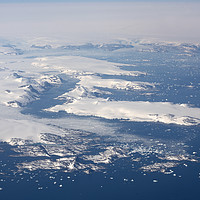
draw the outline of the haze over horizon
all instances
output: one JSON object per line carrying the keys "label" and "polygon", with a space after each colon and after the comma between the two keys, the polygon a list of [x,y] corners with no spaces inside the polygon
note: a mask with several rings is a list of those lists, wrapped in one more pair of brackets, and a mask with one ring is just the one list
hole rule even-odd
{"label": "haze over horizon", "polygon": [[[128,2],[124,3],[120,2],[92,2],[79,1],[79,3],[46,3],[43,1],[39,1],[45,3],[24,4],[2,4],[0,7],[0,25],[1,31],[0,36],[3,37],[7,36],[12,37],[66,37],[73,40],[85,39],[114,38],[124,37],[127,38],[139,37],[143,38],[147,37],[158,38],[165,40],[192,41],[199,42],[200,28],[198,24],[200,20],[200,3],[191,2],[193,3],[162,2]],[[13,3],[20,1],[12,1]]]}

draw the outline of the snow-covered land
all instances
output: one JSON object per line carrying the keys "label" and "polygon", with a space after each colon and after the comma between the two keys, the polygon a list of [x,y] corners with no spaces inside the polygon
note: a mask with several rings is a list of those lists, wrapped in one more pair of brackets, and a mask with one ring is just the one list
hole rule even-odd
{"label": "snow-covered land", "polygon": [[[45,169],[64,170],[68,172],[75,170],[82,170],[88,173],[88,169],[96,171],[104,168],[108,164],[117,159],[131,157],[134,163],[138,158],[133,157],[138,153],[142,156],[148,156],[154,153],[160,161],[164,160],[167,162],[146,166],[140,166],[143,171],[160,171],[165,173],[167,169],[177,166],[179,162],[189,161],[196,162],[196,158],[185,151],[185,143],[180,143],[175,149],[173,141],[158,140],[154,138],[149,140],[144,136],[139,135],[131,126],[135,123],[146,123],[170,126],[171,124],[176,127],[198,126],[200,122],[200,109],[197,101],[199,82],[193,84],[189,81],[181,84],[182,74],[175,71],[180,69],[177,63],[184,67],[188,64],[188,59],[192,59],[196,62],[194,55],[199,56],[199,45],[175,43],[158,43],[147,41],[130,40],[128,41],[118,41],[114,43],[69,45],[65,44],[48,44],[42,45],[31,43],[20,43],[19,47],[9,45],[5,48],[1,47],[0,80],[0,139],[13,146],[15,152],[21,157],[25,156],[38,157],[34,162],[23,162],[17,165],[19,170],[27,169],[31,171],[39,169]],[[163,65],[168,71],[164,74],[156,74],[155,67],[158,71]],[[153,55],[168,56],[168,60],[154,59]],[[97,153],[88,153],[92,148],[99,148]],[[186,91],[185,95],[177,93],[177,87],[181,91]],[[169,48],[175,58],[172,62],[172,58],[168,53]],[[125,132],[119,130],[128,123]],[[76,161],[78,156],[87,163]],[[58,156],[56,160],[52,161],[50,156]],[[177,70],[172,64],[176,61]],[[172,129],[166,129],[166,135]],[[172,65],[173,73],[168,67]],[[39,159],[40,155],[46,159]],[[174,159],[169,161],[169,157]],[[181,68],[183,71],[187,68]],[[191,77],[194,76],[191,71]]]}

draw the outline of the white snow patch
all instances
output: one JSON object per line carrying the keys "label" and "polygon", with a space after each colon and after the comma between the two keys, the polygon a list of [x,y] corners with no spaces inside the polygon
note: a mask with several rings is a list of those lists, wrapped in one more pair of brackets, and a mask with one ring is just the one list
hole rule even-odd
{"label": "white snow patch", "polygon": [[78,84],[84,86],[88,87],[86,88],[98,87],[107,88],[116,89],[133,90],[145,90],[147,86],[151,87],[155,87],[155,84],[150,83],[146,82],[132,81],[127,81],[120,79],[103,79],[97,76],[82,76],[80,77],[76,77],[81,80],[80,81]]}
{"label": "white snow patch", "polygon": [[90,75],[97,74],[116,75],[120,75],[137,76],[141,74],[147,74],[143,72],[125,71],[119,68],[118,66],[123,66],[127,65],[125,64],[114,63],[102,60],[98,60],[96,59],[77,56],[63,56],[55,57],[57,56],[53,57],[46,57],[35,60],[36,61],[32,63],[33,66],[41,68],[45,66],[46,67],[47,66],[50,68],[57,69],[68,75]]}
{"label": "white snow patch", "polygon": [[167,102],[146,102],[114,101],[110,101],[100,98],[84,98],[77,99],[70,103],[66,103],[62,105],[57,105],[45,110],[52,112],[58,112],[62,110],[68,113],[72,113],[77,115],[86,116],[93,116],[100,117],[108,119],[120,119],[134,121],[160,122],[169,124],[172,123],[182,125],[191,125],[200,123],[200,108],[193,108],[182,106],[178,104],[174,104]]}

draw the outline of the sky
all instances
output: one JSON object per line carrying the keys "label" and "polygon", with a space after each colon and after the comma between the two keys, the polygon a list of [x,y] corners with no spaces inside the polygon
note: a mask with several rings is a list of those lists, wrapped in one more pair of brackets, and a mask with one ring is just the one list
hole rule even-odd
{"label": "sky", "polygon": [[60,2],[197,2],[200,0],[0,0],[0,3],[19,3],[23,2],[24,3],[33,2],[37,3],[35,2],[55,2],[53,3]]}
{"label": "sky", "polygon": [[145,3],[152,2],[183,2],[199,2],[199,0],[0,0],[0,3],[69,3],[67,2],[75,3],[79,3],[96,2],[147,2]]}
{"label": "sky", "polygon": [[[149,37],[160,38],[164,40],[173,40],[192,41],[199,42],[200,29],[199,25],[200,17],[200,2],[181,2],[177,3],[173,2],[150,2],[146,0],[145,2],[101,2],[88,2],[82,1],[78,3],[39,3],[29,4],[25,3],[1,4],[0,7],[0,36],[21,37],[29,36],[34,37],[46,36],[47,37],[66,37],[73,40],[105,38],[116,38]],[[19,0],[14,0],[11,2],[19,2]],[[1,3],[4,1],[0,0]]]}

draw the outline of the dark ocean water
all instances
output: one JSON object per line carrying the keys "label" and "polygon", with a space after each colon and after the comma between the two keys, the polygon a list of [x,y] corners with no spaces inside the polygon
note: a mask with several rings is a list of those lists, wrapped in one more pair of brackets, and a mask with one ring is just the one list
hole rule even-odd
{"label": "dark ocean water", "polygon": [[[168,174],[164,174],[158,171],[154,172],[146,172],[139,169],[144,165],[155,163],[157,160],[154,153],[146,155],[136,154],[133,156],[139,161],[134,163],[128,158],[123,158],[115,160],[106,166],[104,170],[87,174],[81,171],[63,172],[63,170],[43,170],[29,171],[26,169],[19,171],[16,166],[19,163],[37,160],[37,157],[18,157],[12,146],[4,142],[0,142],[0,190],[0,200],[47,200],[111,200],[179,200],[200,200],[200,166],[199,162],[200,152],[200,129],[199,125],[191,126],[183,126],[171,124],[136,122],[98,119],[109,123],[113,123],[119,127],[117,134],[121,135],[126,134],[139,136],[148,140],[161,141],[168,146],[165,151],[177,155],[179,151],[192,155],[194,154],[198,160],[197,162],[183,161],[175,167],[169,168],[174,171]],[[144,92],[132,91],[123,91],[108,89],[103,89],[112,93],[109,97],[114,100],[128,101],[172,102],[180,104],[184,103],[196,107],[200,107],[200,64],[200,53],[192,53],[191,56],[184,55],[182,51],[177,50],[150,52],[138,52],[131,49],[123,49],[115,51],[101,50],[97,49],[69,50],[62,50],[62,55],[76,55],[105,60],[120,63],[129,64],[129,66],[122,66],[123,69],[133,71],[137,70],[148,74],[145,76],[132,77],[126,76],[116,76],[100,75],[104,78],[118,78],[131,81],[144,81],[155,83],[157,87]],[[62,104],[63,100],[58,100],[54,98],[68,91],[75,86],[78,80],[60,75],[63,81],[59,87],[55,88],[47,88],[38,100],[34,101],[27,105],[22,109],[22,113],[32,115],[39,118],[68,118],[77,116],[67,114],[63,112],[55,113],[48,113],[41,110],[58,104]],[[106,94],[96,94],[98,97],[107,98]],[[107,140],[105,146],[112,143]],[[105,141],[101,140],[100,142],[101,146]],[[151,92],[151,96],[145,94]],[[52,156],[52,160],[58,158]]]}
{"label": "dark ocean water", "polygon": [[[5,149],[4,153],[0,153],[0,169],[2,173],[0,175],[0,188],[4,188],[0,193],[1,199],[5,200],[18,199],[25,200],[60,199],[91,200],[95,199],[99,200],[106,199],[132,199],[139,200],[152,199],[175,200],[190,200],[188,199],[198,200],[200,196],[199,190],[200,186],[200,167],[199,162],[182,161],[177,167],[171,168],[174,173],[166,174],[158,172],[144,172],[139,169],[144,163],[149,164],[157,161],[154,155],[150,155],[150,159],[138,154],[138,158],[142,157],[142,161],[132,163],[128,158],[123,158],[112,162],[112,164],[106,165],[106,169],[101,172],[92,172],[88,174],[78,171],[64,173],[63,170],[37,170],[31,172],[27,170],[19,171],[16,168],[16,164],[20,162],[37,160],[37,158],[25,157],[12,157],[17,153],[14,153],[11,146],[5,143],[0,143],[0,148]],[[187,142],[188,147],[187,152],[191,153],[195,151],[199,156],[200,152],[199,139],[200,141],[199,127],[190,127],[174,126],[151,123],[139,123],[131,124],[125,123],[122,127],[122,132],[133,126],[137,133],[146,137],[161,139],[163,130],[170,127],[175,135],[163,136],[168,138],[169,142],[173,141],[175,145],[181,140],[183,142]],[[151,135],[147,134],[151,128]],[[191,138],[190,130],[194,134]]]}
{"label": "dark ocean water", "polygon": [[[31,173],[34,179],[30,180],[30,174],[23,173],[23,175],[18,174],[14,177],[14,181],[7,179],[3,182],[1,182],[1,186],[3,186],[3,190],[1,192],[1,198],[7,200],[16,199],[20,199],[24,200],[28,199],[32,200],[37,199],[75,199],[79,200],[86,199],[90,200],[95,199],[101,200],[102,199],[134,199],[139,200],[150,199],[179,200],[186,200],[190,199],[199,200],[199,193],[200,181],[198,177],[199,175],[199,164],[191,164],[187,167],[181,166],[175,170],[177,175],[176,177],[172,175],[165,175],[157,173],[147,173],[145,175],[139,171],[134,171],[129,169],[121,163],[115,172],[111,166],[105,174],[99,173],[94,173],[89,175],[76,173],[71,173],[69,174],[56,172],[51,174],[49,171],[36,171]],[[48,178],[51,175],[56,178],[52,180]],[[182,173],[182,178],[177,176]],[[133,179],[127,179],[127,177],[131,177]],[[58,186],[62,183],[62,187]]]}

